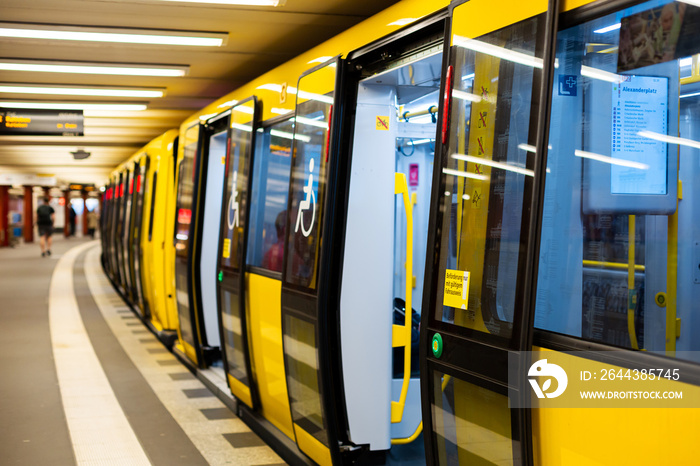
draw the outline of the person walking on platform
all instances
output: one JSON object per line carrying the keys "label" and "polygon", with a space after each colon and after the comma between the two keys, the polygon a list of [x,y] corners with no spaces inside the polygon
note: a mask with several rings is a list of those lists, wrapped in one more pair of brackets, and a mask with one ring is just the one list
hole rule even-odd
{"label": "person walking on platform", "polygon": [[69,229],[70,233],[69,236],[73,237],[75,236],[76,228],[76,222],[77,214],[74,209],[72,205],[70,205],[69,210]]}
{"label": "person walking on platform", "polygon": [[88,229],[88,233],[92,239],[96,238],[95,237],[95,232],[98,226],[98,217],[95,207],[92,211],[88,211],[87,215]]}
{"label": "person walking on platform", "polygon": [[52,241],[51,236],[53,232],[55,216],[55,211],[49,204],[49,198],[44,196],[43,203],[37,209],[37,225],[40,238],[41,255],[43,257],[47,255],[51,255],[51,249]]}

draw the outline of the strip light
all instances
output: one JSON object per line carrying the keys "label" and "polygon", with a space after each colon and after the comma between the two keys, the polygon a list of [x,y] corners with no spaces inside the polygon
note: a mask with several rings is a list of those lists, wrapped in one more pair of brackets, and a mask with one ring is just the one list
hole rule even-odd
{"label": "strip light", "polygon": [[228,37],[227,33],[194,32],[158,30],[83,27],[79,26],[62,26],[35,24],[0,23],[0,37],[6,37],[28,39],[61,40],[96,42],[128,43],[135,44],[181,46],[201,46],[218,47],[226,44]]}
{"label": "strip light", "polygon": [[443,168],[442,171],[444,174],[461,177],[474,179],[484,181],[488,180],[488,177],[484,175],[476,174],[463,171],[450,169],[448,168]]}
{"label": "strip light", "polygon": [[621,23],[617,23],[597,30],[592,31],[599,34],[610,32],[621,28]]}
{"label": "strip light", "polygon": [[524,168],[512,165],[468,155],[460,154],[453,154],[452,158],[459,160],[465,161],[500,169],[513,172],[524,175],[534,177],[534,171]]}
{"label": "strip light", "polygon": [[458,99],[472,102],[477,103],[482,101],[482,97],[478,95],[455,89],[453,89],[452,94],[453,97]]}
{"label": "strip light", "polygon": [[159,98],[164,96],[166,90],[155,88],[135,88],[131,89],[125,88],[114,88],[84,87],[80,88],[57,86],[23,85],[18,85],[7,83],[0,83],[0,92],[7,93],[32,94],[68,95],[114,97],[149,98]]}
{"label": "strip light", "polygon": [[636,134],[642,137],[650,138],[655,140],[672,144],[681,145],[693,148],[700,149],[700,142],[684,138],[676,137],[649,131],[641,131]]}
{"label": "strip light", "polygon": [[543,60],[544,59],[511,50],[481,41],[456,35],[453,37],[454,45],[469,49],[479,53],[490,55],[499,58],[539,69],[543,69]]}
{"label": "strip light", "polygon": [[574,155],[578,157],[585,158],[602,162],[614,165],[645,170],[649,169],[649,165],[638,162],[631,161],[607,156],[595,153],[578,150],[574,150]]}
{"label": "strip light", "polygon": [[622,82],[626,79],[625,76],[618,75],[614,73],[583,65],[581,67],[581,75],[591,78],[605,81],[613,83],[618,83]]}
{"label": "strip light", "polygon": [[34,60],[23,60],[13,59],[11,60],[0,60],[0,70],[5,71],[19,71],[88,74],[111,75],[151,76],[170,77],[178,77],[185,76],[188,72],[189,66],[177,66],[173,65],[169,66],[126,64],[87,63],[79,62],[58,62]]}
{"label": "strip light", "polygon": [[142,111],[147,109],[147,105],[143,104],[87,103],[74,103],[52,102],[20,102],[0,101],[0,108],[40,109],[63,110],[99,110],[122,111]]}

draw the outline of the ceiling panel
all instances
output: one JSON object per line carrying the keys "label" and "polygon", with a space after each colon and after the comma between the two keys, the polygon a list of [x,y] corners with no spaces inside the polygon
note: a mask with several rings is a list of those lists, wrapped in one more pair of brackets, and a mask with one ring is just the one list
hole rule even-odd
{"label": "ceiling panel", "polygon": [[[176,128],[188,116],[241,85],[392,4],[397,0],[288,0],[284,6],[273,8],[194,4],[153,0],[1,0],[0,5],[0,22],[82,26],[181,30],[190,31],[225,32],[229,35],[226,45],[217,48],[91,43],[72,41],[3,38],[0,42],[0,58],[117,63],[170,64],[189,66],[189,75],[180,78],[119,76],[5,71],[0,71],[1,83],[166,88],[166,96],[154,99],[41,96],[37,94],[0,94],[0,101],[125,101],[147,103],[148,110],[139,112],[86,111],[84,137],[32,137],[0,136],[0,172],[16,171],[54,174],[68,181],[102,183],[111,169],[133,154],[150,140],[169,129]],[[88,159],[75,161],[69,153],[80,148],[92,153]]]}

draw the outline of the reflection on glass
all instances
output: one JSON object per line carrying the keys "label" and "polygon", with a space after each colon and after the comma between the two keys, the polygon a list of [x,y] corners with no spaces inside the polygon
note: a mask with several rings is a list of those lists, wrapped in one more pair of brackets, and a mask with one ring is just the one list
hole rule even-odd
{"label": "reflection on glass", "polygon": [[[300,79],[300,88],[297,92],[297,106],[291,188],[291,209],[287,225],[289,231],[287,248],[289,253],[286,274],[286,282],[307,289],[315,290],[317,285],[318,265],[322,219],[322,214],[328,159],[329,131],[332,114],[333,91],[322,93],[318,90],[332,89],[335,83],[335,67],[326,66]],[[318,122],[312,125],[309,121]],[[326,126],[319,123],[326,122]]]}
{"label": "reflection on glass", "polygon": [[318,353],[316,345],[315,328],[313,324],[287,314],[284,325],[284,348],[287,371],[287,383],[291,405],[293,421],[308,433],[328,447],[328,440],[321,403],[318,375]]}
{"label": "reflection on glass", "polygon": [[[543,16],[539,15],[475,39],[454,35],[453,60],[455,72],[452,100],[449,157],[442,171],[446,176],[445,193],[441,200],[443,204],[443,231],[436,312],[435,319],[481,332],[509,338],[512,330],[519,271],[524,265],[526,234],[522,227],[528,222],[533,175],[534,155],[521,145],[534,146],[538,102],[533,99],[533,91],[538,89],[542,65],[542,40]],[[442,290],[460,288],[453,298]]]}
{"label": "reflection on glass", "polygon": [[240,310],[239,297],[225,290],[221,290],[222,305],[223,309],[222,316],[222,322],[227,364],[227,370],[229,374],[247,386],[249,385],[245,361],[244,345],[242,323],[242,316]]}
{"label": "reflection on glass", "polygon": [[[700,297],[696,233],[699,215],[695,201],[686,202],[700,177],[700,166],[697,162],[700,134],[697,107],[699,102],[698,85],[683,78],[692,74],[690,56],[700,52],[696,39],[700,8],[673,2],[657,1],[640,4],[557,33],[557,59],[560,66],[555,70],[550,135],[537,286],[536,327],[610,345],[651,351],[698,350],[700,326],[691,318]],[[683,200],[677,201],[677,180],[682,181]],[[683,323],[683,332],[677,334],[677,317]],[[615,75],[617,80],[603,79]]]}
{"label": "reflection on glass", "polygon": [[433,372],[434,398],[431,405],[434,443],[439,465],[513,465],[513,443],[511,431],[511,416],[507,397],[476,385],[440,372]]}
{"label": "reflection on glass", "polygon": [[176,281],[176,300],[178,312],[180,332],[183,340],[194,347],[194,331],[190,315],[188,277],[188,270],[187,263],[189,251],[189,235],[192,216],[194,190],[195,162],[197,155],[197,150],[199,130],[199,124],[189,127],[185,134],[184,143],[183,158],[180,163],[177,188],[175,240],[176,261],[175,265]]}
{"label": "reflection on glass", "polygon": [[287,217],[287,207],[291,162],[291,139],[279,136],[278,133],[293,134],[293,122],[288,119],[259,130],[256,139],[251,206],[247,264],[257,267],[261,267],[274,272],[282,272],[284,252],[284,234]]}
{"label": "reflection on glass", "polygon": [[247,220],[245,216],[247,211],[248,197],[249,155],[252,136],[252,131],[254,108],[255,102],[251,100],[243,104],[233,107],[230,115],[231,123],[227,172],[227,184],[225,190],[222,207],[224,211],[221,227],[222,253],[220,260],[220,266],[237,270],[241,261],[244,233]]}

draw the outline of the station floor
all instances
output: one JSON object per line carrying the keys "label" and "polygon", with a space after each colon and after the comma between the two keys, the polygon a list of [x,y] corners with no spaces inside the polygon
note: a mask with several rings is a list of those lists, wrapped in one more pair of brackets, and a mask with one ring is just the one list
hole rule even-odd
{"label": "station floor", "polygon": [[[99,262],[100,241],[54,237],[52,256],[41,257],[38,242],[0,249],[0,428],[0,465],[155,465],[280,465],[286,463],[256,435],[215,395],[210,385],[204,384],[164,347],[123,302],[104,275]],[[219,385],[226,386],[221,371]]]}

